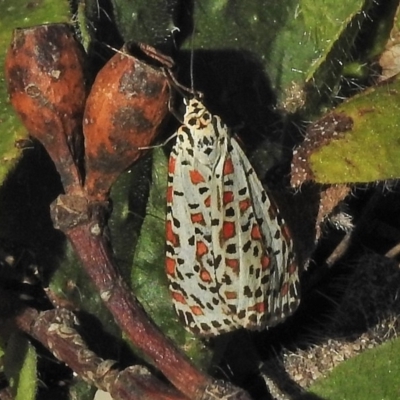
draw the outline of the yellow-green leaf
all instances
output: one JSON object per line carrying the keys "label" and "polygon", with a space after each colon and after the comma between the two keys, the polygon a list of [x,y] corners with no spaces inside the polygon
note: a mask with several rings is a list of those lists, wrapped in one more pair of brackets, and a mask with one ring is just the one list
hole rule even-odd
{"label": "yellow-green leaf", "polygon": [[325,399],[334,400],[374,400],[379,399],[386,400],[399,399],[399,389],[398,378],[400,374],[400,364],[398,361],[400,357],[400,339],[395,339],[376,348],[367,351],[356,357],[341,364],[332,371],[327,378],[317,381],[309,390]]}
{"label": "yellow-green leaf", "polygon": [[400,78],[393,81],[367,90],[363,93],[353,98],[336,108],[335,113],[350,117],[353,122],[352,128],[339,138],[318,149],[310,155],[310,167],[316,182],[325,184],[340,183],[371,182],[390,179],[399,179],[400,173]]}
{"label": "yellow-green leaf", "polygon": [[6,351],[4,363],[5,365],[5,373],[10,384],[15,400],[34,400],[36,395],[38,381],[37,376],[37,357],[35,348],[33,347],[25,336],[21,334],[14,334],[9,339]]}

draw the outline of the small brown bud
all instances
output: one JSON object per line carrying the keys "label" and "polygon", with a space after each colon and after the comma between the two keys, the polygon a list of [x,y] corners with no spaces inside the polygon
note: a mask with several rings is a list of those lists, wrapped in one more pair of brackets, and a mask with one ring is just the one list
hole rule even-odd
{"label": "small brown bud", "polygon": [[[83,122],[83,128],[85,140],[86,174],[86,188],[89,195],[97,200],[101,200],[107,196],[111,186],[119,175],[144,153],[140,148],[151,144],[168,112],[168,104],[170,96],[170,88],[168,79],[162,66],[173,62],[152,48],[153,53],[146,52],[141,59],[124,53],[125,49],[121,50],[103,68],[98,74],[88,97]],[[165,59],[168,62],[157,66],[153,65]],[[148,62],[142,60],[147,56]]]}
{"label": "small brown bud", "polygon": [[79,187],[81,179],[78,169],[79,159],[82,155],[83,148],[81,126],[86,94],[84,71],[85,52],[74,36],[69,24],[51,24],[15,30],[6,58],[6,79],[11,102],[30,134],[42,143],[56,165],[66,192],[72,187]]}

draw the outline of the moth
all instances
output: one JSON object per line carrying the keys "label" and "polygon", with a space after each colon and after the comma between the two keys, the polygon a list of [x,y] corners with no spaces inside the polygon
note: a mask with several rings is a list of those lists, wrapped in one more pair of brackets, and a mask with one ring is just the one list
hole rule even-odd
{"label": "moth", "polygon": [[166,222],[166,271],[175,310],[179,317],[190,331],[201,336],[212,336],[242,328],[253,330],[261,330],[280,323],[295,311],[299,304],[299,278],[293,244],[288,228],[273,201],[264,189],[245,154],[220,117],[209,112],[198,96],[184,100],[186,109],[182,126],[177,130],[176,141],[169,158]]}

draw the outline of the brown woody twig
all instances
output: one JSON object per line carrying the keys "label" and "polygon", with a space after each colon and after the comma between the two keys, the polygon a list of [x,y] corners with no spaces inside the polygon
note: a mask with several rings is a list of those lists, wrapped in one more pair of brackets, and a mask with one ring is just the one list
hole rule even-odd
{"label": "brown woody twig", "polygon": [[41,343],[59,359],[69,366],[82,378],[89,383],[103,390],[108,391],[115,400],[181,400],[188,399],[152,376],[144,367],[130,367],[122,371],[114,368],[116,362],[112,360],[105,360],[99,357],[89,349],[76,328],[78,321],[72,312],[62,308],[41,312],[31,308],[27,308],[14,319],[20,329],[33,337]]}

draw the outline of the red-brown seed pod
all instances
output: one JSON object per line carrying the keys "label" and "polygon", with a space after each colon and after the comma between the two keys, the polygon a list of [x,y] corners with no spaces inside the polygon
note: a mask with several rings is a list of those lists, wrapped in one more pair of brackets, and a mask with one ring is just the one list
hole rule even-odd
{"label": "red-brown seed pod", "polygon": [[168,113],[168,104],[170,97],[170,90],[169,81],[164,69],[172,66],[172,61],[151,47],[142,45],[135,48],[135,55],[128,55],[125,48],[115,54],[98,74],[88,97],[85,110],[83,128],[85,140],[86,179],[85,186],[90,198],[101,201],[106,198],[111,186],[119,175],[144,153],[139,147],[145,147],[152,143]]}
{"label": "red-brown seed pod", "polygon": [[81,126],[86,94],[84,70],[85,54],[82,47],[75,38],[70,25],[66,24],[52,24],[14,30],[12,40],[6,58],[6,80],[11,102],[30,134],[42,143],[53,160],[60,175],[65,190],[71,192],[80,188],[81,179],[77,165],[82,154],[83,148]]}

